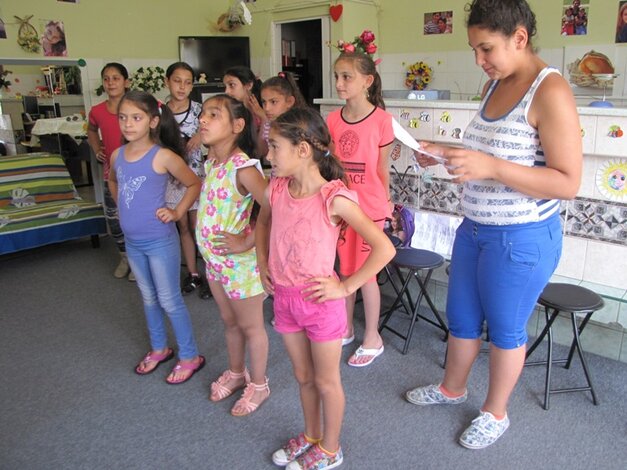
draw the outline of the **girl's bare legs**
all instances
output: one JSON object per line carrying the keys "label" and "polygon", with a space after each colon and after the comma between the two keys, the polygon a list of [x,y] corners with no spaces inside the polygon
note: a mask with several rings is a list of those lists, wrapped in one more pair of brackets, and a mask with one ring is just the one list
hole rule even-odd
{"label": "girl's bare legs", "polygon": [[490,373],[488,394],[481,410],[488,411],[499,418],[506,415],[508,401],[519,378],[524,365],[526,350],[526,346],[522,346],[514,349],[502,349],[490,344]]}
{"label": "girl's bare legs", "polygon": [[454,396],[465,394],[467,381],[473,364],[479,352],[481,341],[480,339],[465,339],[459,338],[449,335],[448,342],[447,357],[445,369],[445,375],[441,385]]}
{"label": "girl's bare legs", "polygon": [[[301,403],[304,415],[306,436],[313,439],[323,438],[321,444],[324,449],[334,452],[339,448],[339,441],[345,406],[345,400],[340,373],[341,339],[325,342],[310,342],[304,332],[283,335],[285,344],[293,366],[294,373],[300,387]],[[320,405],[322,405],[322,423]]]}
{"label": "girl's bare legs", "polygon": [[186,216],[181,218],[177,223],[179,230],[181,242],[183,258],[185,262],[187,269],[190,274],[198,274],[198,271],[196,261],[196,244],[192,230],[195,230],[196,222],[196,217],[197,211],[188,211]]}
{"label": "girl's bare legs", "polygon": [[[383,341],[378,331],[378,327],[380,315],[381,300],[380,289],[375,279],[364,284],[361,289],[364,307],[365,325],[365,329],[362,343],[363,349],[378,349],[383,345]],[[351,296],[346,298],[347,322],[347,334],[353,333],[353,320],[355,305],[355,293]],[[350,361],[359,364],[371,360],[371,356],[361,356]]]}
{"label": "girl's bare legs", "polygon": [[[237,300],[228,298],[221,284],[215,281],[210,281],[209,285],[214,298],[219,308],[225,327],[225,336],[229,361],[229,367],[232,372],[241,373],[245,371],[246,353],[246,347],[249,351],[251,381],[258,386],[266,383],[266,373],[269,344],[263,318],[263,295],[261,294],[249,298]],[[266,390],[257,390],[251,401],[259,404],[268,394]]]}

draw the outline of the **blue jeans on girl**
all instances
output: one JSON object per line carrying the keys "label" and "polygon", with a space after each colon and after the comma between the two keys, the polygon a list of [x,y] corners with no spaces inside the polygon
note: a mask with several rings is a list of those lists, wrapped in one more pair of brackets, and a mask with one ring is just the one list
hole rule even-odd
{"label": "blue jeans on girl", "polygon": [[194,338],[191,320],[188,310],[183,300],[179,284],[180,276],[180,244],[177,232],[169,236],[154,240],[134,240],[126,239],[126,245],[128,260],[132,270],[136,277],[138,286],[141,292],[152,350],[162,350],[167,348],[167,333],[163,314],[166,313],[171,322],[179,349],[179,359],[186,360],[195,358],[198,354],[197,346]]}

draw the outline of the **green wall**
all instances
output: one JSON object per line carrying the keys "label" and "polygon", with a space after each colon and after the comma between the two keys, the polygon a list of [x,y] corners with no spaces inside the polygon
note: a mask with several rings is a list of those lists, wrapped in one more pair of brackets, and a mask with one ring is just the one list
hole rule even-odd
{"label": "green wall", "polygon": [[[177,36],[182,35],[219,35],[210,25],[232,3],[228,0],[185,0],[177,2],[170,0],[81,0],[77,5],[53,0],[1,0],[0,16],[6,23],[8,39],[0,41],[0,57],[40,58],[40,55],[26,53],[16,44],[17,28],[13,15],[22,17],[33,14],[32,24],[41,32],[41,22],[45,19],[63,20],[65,24],[70,57],[137,58],[178,58]],[[344,11],[340,21],[332,22],[331,40],[350,39],[364,29],[372,29],[376,35],[381,54],[427,51],[463,50],[468,47],[464,24],[466,0],[342,0]],[[613,43],[618,0],[590,0],[588,34],[584,36],[561,37],[559,31],[563,0],[528,0],[537,15],[539,34],[535,44],[542,48],[553,48],[571,45],[592,45]],[[271,22],[318,17],[328,14],[329,2],[314,0],[259,0],[249,6],[253,14],[253,25],[240,28],[234,35],[247,35],[251,37],[251,54],[253,58],[270,57],[272,32]],[[454,10],[453,34],[425,36],[422,32],[424,12]]]}

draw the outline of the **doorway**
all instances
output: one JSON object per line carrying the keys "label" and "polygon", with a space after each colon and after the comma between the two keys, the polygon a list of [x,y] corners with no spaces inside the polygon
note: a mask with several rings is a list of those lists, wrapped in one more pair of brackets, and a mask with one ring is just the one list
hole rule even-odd
{"label": "doorway", "polygon": [[303,20],[275,23],[275,37],[273,55],[274,73],[276,74],[281,71],[292,73],[305,99],[309,105],[319,108],[312,102],[316,98],[329,97],[331,88],[330,61],[330,49],[325,45],[329,43],[330,31],[329,17],[321,17]]}

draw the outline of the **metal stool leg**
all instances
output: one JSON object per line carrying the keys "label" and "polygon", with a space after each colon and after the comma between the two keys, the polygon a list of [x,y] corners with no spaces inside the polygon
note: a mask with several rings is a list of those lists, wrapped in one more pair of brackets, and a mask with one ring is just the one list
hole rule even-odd
{"label": "metal stool leg", "polygon": [[[580,358],[586,379],[588,386],[592,396],[594,405],[598,405],[597,397],[593,387],[591,378],[586,359],[585,359],[581,345],[579,335],[582,328],[577,328],[576,315],[573,313],[571,316],[573,328],[573,334],[575,338],[576,346],[577,351]],[[586,318],[590,318],[591,314],[587,315]],[[584,386],[583,390],[587,390]],[[575,389],[571,389],[574,391]]]}

